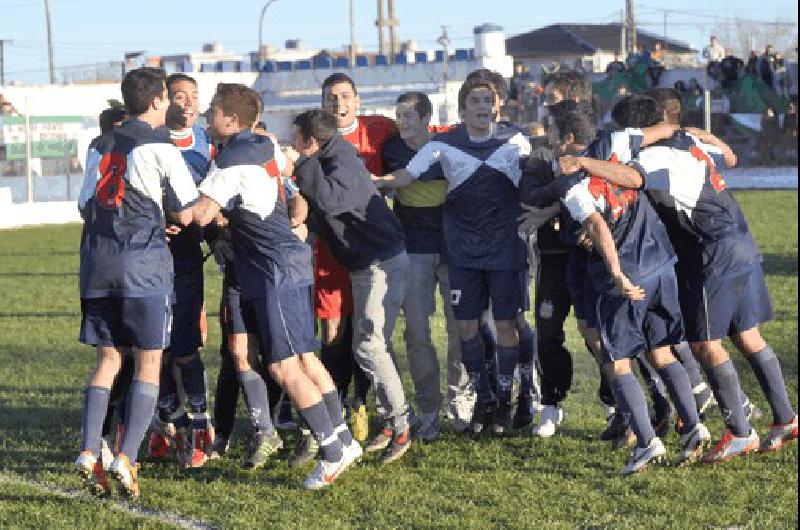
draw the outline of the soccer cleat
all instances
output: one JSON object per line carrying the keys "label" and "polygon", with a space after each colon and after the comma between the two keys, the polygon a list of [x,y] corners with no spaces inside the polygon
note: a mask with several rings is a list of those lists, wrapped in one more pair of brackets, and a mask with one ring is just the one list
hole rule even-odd
{"label": "soccer cleat", "polygon": [[101,453],[100,460],[104,469],[107,470],[114,458],[114,453],[111,448],[114,444],[113,440],[110,435],[102,438],[101,445]]}
{"label": "soccer cleat", "polygon": [[390,444],[394,433],[392,428],[384,427],[370,442],[365,449],[366,452],[374,452],[383,450]]}
{"label": "soccer cleat", "polygon": [[666,451],[660,438],[654,437],[646,447],[634,447],[628,460],[622,472],[622,476],[627,476],[641,471],[651,462],[657,463],[663,460]]}
{"label": "soccer cleat", "polygon": [[798,417],[796,414],[791,421],[785,424],[772,424],[766,437],[763,441],[759,450],[762,452],[769,452],[779,450],[790,441],[798,438]]}
{"label": "soccer cleat", "polygon": [[387,446],[381,454],[378,460],[380,464],[384,465],[392,462],[403,456],[411,446],[412,440],[410,429],[408,428],[401,433],[396,435],[391,439],[391,443]]}
{"label": "soccer cleat", "polygon": [[117,482],[118,487],[127,498],[135,500],[139,497],[138,474],[139,464],[130,464],[128,457],[124,453],[119,453],[111,464],[109,471],[112,477]]}
{"label": "soccer cleat", "polygon": [[508,404],[499,404],[494,410],[492,416],[492,422],[491,426],[493,435],[500,436],[510,434],[512,427],[512,421],[511,406]]}
{"label": "soccer cleat", "polygon": [[75,467],[85,486],[93,495],[102,496],[106,496],[111,494],[111,489],[106,477],[105,471],[101,462],[89,451],[85,451],[80,454],[75,462]]}
{"label": "soccer cleat", "polygon": [[367,410],[366,405],[361,405],[352,410],[349,422],[349,425],[353,438],[360,442],[364,442],[369,436],[369,416]]}
{"label": "soccer cleat", "polygon": [[691,431],[681,435],[680,440],[681,450],[678,465],[681,466],[696,462],[707,448],[710,443],[711,437],[709,432],[703,423],[698,423]]}
{"label": "soccer cleat", "polygon": [[531,424],[534,418],[534,403],[532,397],[529,395],[520,395],[518,399],[516,409],[513,417],[512,424],[513,429],[521,429]]}
{"label": "soccer cleat", "polygon": [[726,430],[720,442],[701,458],[702,463],[713,463],[727,461],[737,456],[743,455],[755,451],[759,449],[759,437],[756,431],[752,427],[748,436],[741,437],[737,437],[732,434],[730,430]]}
{"label": "soccer cleat", "polygon": [[557,427],[563,422],[563,409],[559,406],[545,405],[540,415],[539,423],[533,426],[532,433],[535,436],[545,438],[550,437],[554,435]]}
{"label": "soccer cleat", "polygon": [[229,439],[226,437],[220,435],[216,435],[211,445],[209,457],[212,460],[221,458],[227,451],[229,447]]}
{"label": "soccer cleat", "polygon": [[421,413],[418,415],[414,424],[414,437],[423,440],[427,442],[431,442],[437,439],[440,432],[440,426],[437,412],[430,413]]}
{"label": "soccer cleat", "polygon": [[636,441],[636,437],[634,433],[630,427],[627,427],[621,431],[616,438],[611,441],[611,447],[612,451],[616,451],[633,445]]}
{"label": "soccer cleat", "polygon": [[364,452],[360,444],[354,439],[353,439],[349,445],[343,447],[343,471],[361,459],[364,453]]}
{"label": "soccer cleat", "polygon": [[271,437],[257,431],[253,437],[242,464],[242,468],[255,469],[262,467],[268,460],[274,454],[283,447],[283,441],[275,431]]}
{"label": "soccer cleat", "polygon": [[319,460],[316,467],[304,482],[305,489],[315,490],[320,489],[328,486],[333,483],[344,470],[345,457],[343,455],[342,459],[336,462],[329,462],[323,459]]}
{"label": "soccer cleat", "polygon": [[494,405],[491,401],[486,403],[476,403],[474,409],[472,417],[467,431],[470,437],[474,440],[478,440],[489,427],[492,419]]}
{"label": "soccer cleat", "polygon": [[599,439],[603,441],[613,441],[622,435],[627,430],[627,426],[623,413],[615,411],[608,416],[605,429],[600,434]]}
{"label": "soccer cleat", "polygon": [[174,443],[175,441],[175,457],[178,464],[182,466],[188,466],[191,447],[188,430],[185,428],[178,428],[175,432]]}
{"label": "soccer cleat", "polygon": [[201,467],[206,463],[210,456],[212,440],[210,431],[206,429],[197,429],[192,431],[192,443],[189,449],[189,453],[186,465],[187,467],[196,468]]}
{"label": "soccer cleat", "polygon": [[290,460],[290,466],[294,468],[301,467],[310,462],[315,458],[319,450],[319,444],[310,431],[303,431],[298,439],[294,452]]}

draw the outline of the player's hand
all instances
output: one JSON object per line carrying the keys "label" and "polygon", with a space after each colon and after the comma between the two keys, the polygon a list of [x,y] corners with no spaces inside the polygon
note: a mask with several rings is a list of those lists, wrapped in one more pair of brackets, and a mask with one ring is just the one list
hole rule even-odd
{"label": "player's hand", "polygon": [[165,228],[165,232],[167,237],[167,241],[170,241],[170,236],[175,236],[182,232],[182,228],[180,225],[172,224],[167,224]]}
{"label": "player's hand", "polygon": [[566,155],[559,158],[559,170],[561,174],[566,175],[570,175],[579,171],[583,168],[582,167],[579,157],[568,155]]}
{"label": "player's hand", "polygon": [[590,252],[593,248],[593,244],[592,239],[588,237],[584,231],[581,231],[577,237],[577,241],[578,245],[588,252]]}
{"label": "player's hand", "polygon": [[300,240],[305,241],[308,236],[308,229],[305,223],[298,224],[300,225],[292,227],[292,231]]}
{"label": "player's hand", "polygon": [[549,221],[553,216],[550,212],[521,202],[521,207],[525,210],[517,219],[520,224],[519,227],[519,231],[526,234],[534,232]]}
{"label": "player's hand", "polygon": [[640,287],[633,284],[624,274],[621,272],[613,276],[615,284],[619,293],[624,297],[634,301],[639,301],[645,299],[645,291]]}

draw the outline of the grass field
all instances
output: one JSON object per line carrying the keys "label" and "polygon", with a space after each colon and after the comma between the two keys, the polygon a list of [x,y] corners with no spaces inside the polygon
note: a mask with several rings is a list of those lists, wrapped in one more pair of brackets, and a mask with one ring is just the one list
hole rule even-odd
{"label": "grass field", "polygon": [[[300,489],[308,470],[290,470],[285,453],[266,468],[251,473],[238,467],[248,425],[240,410],[233,458],[214,461],[199,470],[182,470],[173,465],[143,463],[141,507],[221,527],[239,528],[422,527],[470,528],[511,527],[795,528],[798,522],[798,451],[796,443],[777,454],[750,456],[727,464],[684,469],[655,468],[626,480],[618,476],[628,453],[614,453],[596,438],[605,420],[596,398],[597,372],[570,319],[567,324],[569,346],[575,353],[575,386],[565,403],[566,420],[560,433],[549,440],[533,440],[527,430],[509,438],[472,443],[448,430],[436,444],[415,445],[403,460],[381,469],[370,457],[326,491],[311,493]],[[93,500],[81,494],[68,494],[81,488],[71,464],[78,451],[82,392],[95,358],[92,350],[78,344],[79,306],[77,295],[79,225],[0,231],[0,528],[31,528],[170,527],[181,521],[153,517],[152,512],[132,512],[125,503]],[[739,197],[764,254],[764,265],[775,308],[775,320],[764,327],[765,335],[779,354],[792,401],[796,406],[798,385],[798,303],[797,191],[739,192]],[[217,317],[212,317],[205,356],[211,382],[217,377],[219,336]],[[739,356],[736,360],[745,388],[763,410],[769,410],[751,371]],[[215,308],[219,297],[220,274],[209,265],[206,278],[207,307]],[[717,411],[710,413],[709,427],[717,437],[723,428]],[[395,346],[403,363],[402,319],[395,336]],[[671,432],[666,441],[671,455],[677,454],[677,436]],[[436,321],[437,344],[445,343],[440,318]],[[756,426],[763,434],[770,420],[768,413]]]}

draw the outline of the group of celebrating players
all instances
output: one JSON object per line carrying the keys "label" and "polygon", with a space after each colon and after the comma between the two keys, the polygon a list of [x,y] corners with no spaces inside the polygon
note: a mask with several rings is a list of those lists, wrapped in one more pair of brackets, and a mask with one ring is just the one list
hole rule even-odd
{"label": "group of celebrating players", "polygon": [[[322,107],[296,116],[291,147],[286,154],[258,120],[264,109],[260,95],[244,85],[220,83],[205,115],[208,128],[198,126],[198,84],[190,76],[143,67],[129,72],[120,85],[125,106],[101,114],[103,134],[90,145],[79,205],[84,221],[80,265],[81,341],[97,348],[97,366],[90,376],[83,404],[81,452],[74,466],[95,494],[111,494],[110,476],[127,497],[139,497],[137,454],[146,437],[150,457],[166,458],[173,449],[180,465],[197,468],[227,452],[241,388],[254,430],[242,465],[259,469],[284,445],[275,428],[297,411],[300,436],[290,464],[299,467],[319,457],[304,486],[315,490],[329,485],[366,452],[378,452],[381,465],[401,458],[415,440],[436,440],[443,408],[454,429],[477,439],[489,433],[500,436],[533,423],[533,435],[551,437],[564,419],[562,404],[572,383],[572,356],[564,345],[564,321],[572,306],[583,339],[599,365],[600,398],[609,408],[608,424],[601,436],[616,448],[634,445],[622,474],[635,473],[663,456],[673,408],[680,441],[679,464],[722,461],[757,450],[774,451],[798,436],[797,415],[790,404],[777,358],[757,329],[772,316],[759,249],[720,171],[737,161],[727,144],[703,130],[680,128],[681,98],[669,88],[623,98],[613,110],[617,132],[596,131],[589,80],[574,72],[555,73],[547,81],[547,146],[498,118],[507,91],[502,76],[484,69],[470,73],[458,93],[459,125],[431,127],[432,104],[423,92],[406,92],[397,99],[396,119],[358,115],[359,99],[354,81],[344,73],[334,73],[322,83]],[[203,240],[223,273],[220,319],[222,334],[213,426],[208,411],[206,371],[200,354],[205,338]],[[774,422],[762,441],[749,421],[753,409],[721,340],[729,336],[752,368],[770,406]],[[417,410],[408,404],[390,339],[401,310],[405,318],[405,342]],[[447,334],[446,396],[441,393],[439,358],[430,333],[439,284]],[[715,447],[701,417],[716,401],[727,429]],[[370,438],[367,392],[372,387],[382,428]],[[632,366],[635,358],[653,398],[653,419]],[[531,281],[535,281],[535,333],[525,318]]]}

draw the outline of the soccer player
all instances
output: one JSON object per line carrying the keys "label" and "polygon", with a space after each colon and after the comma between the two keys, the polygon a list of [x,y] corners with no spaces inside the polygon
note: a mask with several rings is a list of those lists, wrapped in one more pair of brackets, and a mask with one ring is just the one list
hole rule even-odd
{"label": "soccer player", "polygon": [[[416,436],[429,442],[437,437],[440,429],[438,412],[442,404],[439,359],[431,338],[430,317],[436,310],[435,290],[438,282],[443,301],[448,337],[447,362],[448,400],[449,408],[454,415],[454,424],[457,431],[467,428],[472,412],[467,388],[468,378],[461,362],[458,334],[450,300],[450,286],[446,263],[443,256],[442,212],[447,189],[447,181],[440,175],[429,180],[418,181],[396,190],[393,208],[403,228],[409,261],[409,281],[403,303],[403,311],[406,319],[405,338],[409,367],[414,385],[418,410]],[[396,104],[396,120],[398,131],[383,147],[383,175],[406,167],[411,159],[432,136],[430,129],[432,105],[427,95],[421,92],[406,92],[398,97]]]}
{"label": "soccer player", "polygon": [[[530,151],[530,143],[520,132],[495,122],[496,94],[491,83],[483,78],[464,82],[459,92],[458,103],[463,123],[447,132],[439,134],[421,148],[405,168],[375,179],[382,187],[401,187],[429,174],[432,166],[440,164],[448,185],[443,217],[445,244],[451,287],[451,299],[461,342],[462,359],[478,396],[469,430],[472,437],[477,438],[491,425],[496,433],[507,433],[511,427],[511,387],[519,353],[519,338],[515,321],[523,303],[527,250],[517,228],[517,219],[521,212],[517,188],[521,174],[521,161]],[[479,318],[490,302],[497,330],[497,347],[495,356],[496,396],[493,392],[484,361],[484,343],[479,333]]]}
{"label": "soccer player", "polygon": [[301,156],[296,165],[296,183],[305,198],[316,221],[314,229],[324,239],[337,261],[349,271],[353,295],[353,310],[354,348],[357,362],[370,378],[375,391],[384,427],[367,446],[366,451],[382,451],[379,461],[386,464],[398,459],[409,449],[411,442],[408,409],[401,381],[389,347],[396,320],[399,314],[405,291],[408,260],[404,245],[402,227],[369,178],[369,174],[353,148],[337,131],[336,117],[322,108],[302,113],[296,118],[292,145]]}
{"label": "soccer player", "polygon": [[319,489],[327,486],[363,454],[361,447],[352,437],[344,421],[336,387],[313,351],[318,345],[315,337],[309,288],[312,282],[311,251],[291,230],[285,204],[280,198],[282,181],[268,174],[265,166],[274,158],[273,144],[269,138],[254,134],[250,129],[257,119],[258,103],[253,91],[243,85],[219,84],[210,109],[214,131],[223,141],[224,146],[201,187],[201,198],[193,210],[194,221],[202,226],[210,223],[224,206],[228,214],[234,253],[234,265],[239,282],[242,313],[247,334],[232,334],[233,343],[246,343],[245,352],[234,344],[233,355],[251,414],[265,429],[262,440],[277,450],[280,440],[272,426],[264,381],[252,368],[252,362],[260,356],[265,357],[271,374],[286,392],[318,440],[323,456],[305,482],[306,489]]}
{"label": "soccer player", "polygon": [[[608,177],[626,186],[646,189],[667,226],[679,259],[676,267],[680,300],[690,347],[703,365],[724,417],[727,429],[719,443],[702,460],[706,462],[719,462],[757,450],[774,452],[798,436],[797,416],[789,401],[779,363],[773,351],[760,334],[758,325],[771,319],[771,305],[761,266],[761,254],[738,204],[728,188],[719,169],[734,165],[737,158],[727,145],[712,135],[696,129],[678,133],[669,141],[641,152],[628,168],[598,168]],[[749,423],[742,402],[743,394],[735,368],[720,340],[728,335],[751,366],[772,409],[773,423],[763,442]],[[680,96],[670,88],[650,91],[659,104],[653,118],[677,125],[682,110]]]}
{"label": "soccer player", "polygon": [[109,470],[127,496],[134,498],[139,496],[137,454],[156,406],[162,350],[168,345],[173,277],[172,259],[166,241],[162,195],[169,189],[176,212],[173,217],[183,226],[191,222],[191,203],[197,199],[197,190],[180,153],[157,128],[163,126],[169,102],[163,70],[141,67],[127,73],[121,85],[124,102],[131,118],[99,140],[86,170],[86,180],[79,202],[84,221],[81,248],[80,288],[82,315],[80,341],[97,347],[98,362],[85,393],[83,412],[81,452],[75,464],[89,488],[98,493],[110,492],[101,466],[97,461],[101,443],[101,430],[109,399],[109,391],[120,367],[122,355],[130,353],[135,357],[136,368],[126,407],[124,440]]}
{"label": "soccer player", "polygon": [[[194,224],[186,227],[170,224],[167,229],[175,274],[175,289],[172,310],[173,319],[169,346],[164,353],[157,417],[154,423],[157,428],[151,433],[149,444],[149,456],[160,460],[166,457],[171,444],[171,440],[175,440],[176,460],[186,467],[202,467],[208,458],[213,435],[207,411],[206,371],[200,355],[204,330],[203,256],[201,246],[203,235],[202,229]],[[167,88],[172,106],[166,118],[172,142],[179,149],[196,185],[202,183],[213,157],[213,146],[204,129],[195,124],[198,114],[198,92],[196,80],[185,74],[173,74],[167,78]],[[179,384],[184,400],[179,399]]]}
{"label": "soccer player", "polygon": [[[562,199],[572,218],[579,222],[592,242],[593,251],[589,254],[586,269],[597,295],[595,310],[602,349],[603,366],[612,382],[616,402],[628,416],[638,442],[623,470],[623,476],[640,471],[651,461],[663,458],[666,450],[651,424],[643,392],[632,370],[631,359],[645,353],[662,378],[682,421],[680,464],[690,463],[699,457],[711,437],[697,412],[688,375],[669,347],[682,341],[682,327],[674,267],[675,255],[664,227],[647,199],[635,191],[615,187],[595,176],[594,164],[619,165],[608,161],[609,153],[622,150],[608,145],[610,136],[603,136],[592,142],[595,135],[593,119],[589,113],[576,112],[562,106],[551,107],[554,118],[550,135],[561,143],[556,149],[562,156],[582,150],[591,142],[587,152],[591,157],[562,157],[559,162],[561,172],[568,175],[581,174],[585,177],[567,190]],[[635,153],[640,139],[628,143]]]}

